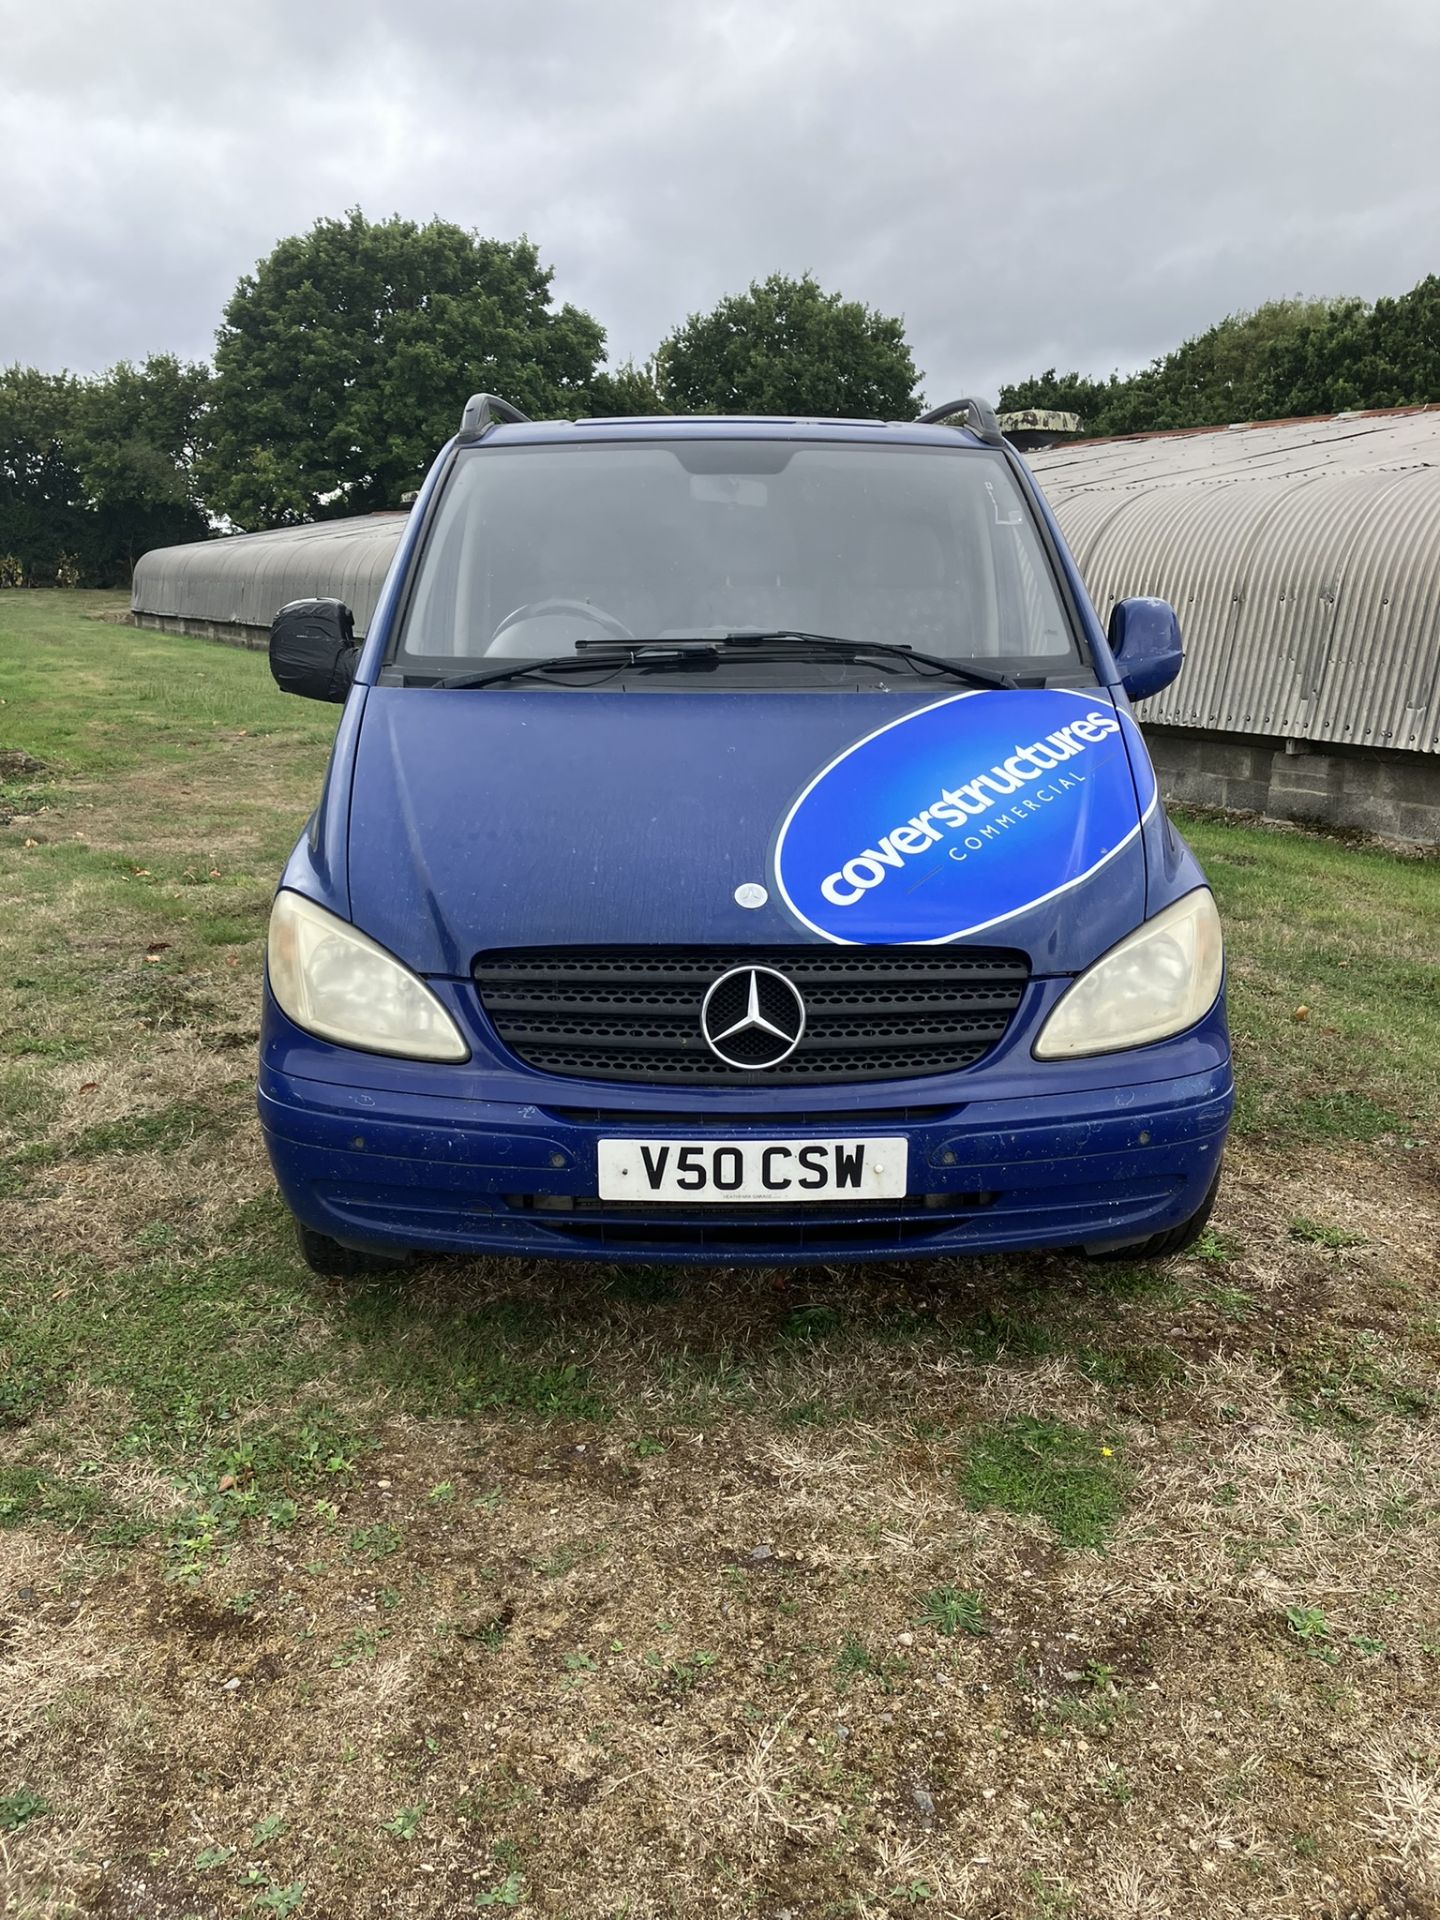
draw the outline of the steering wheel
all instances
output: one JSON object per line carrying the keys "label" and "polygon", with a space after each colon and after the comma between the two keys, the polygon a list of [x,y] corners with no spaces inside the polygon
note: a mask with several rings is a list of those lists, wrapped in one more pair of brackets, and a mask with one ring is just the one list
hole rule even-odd
{"label": "steering wheel", "polygon": [[[512,630],[533,621],[558,622],[581,620],[591,629],[597,628],[610,637],[622,640],[634,639],[635,635],[619,619],[602,609],[580,600],[567,598],[548,598],[519,606],[510,612],[495,629],[486,653],[506,656],[529,651],[523,645],[518,649],[502,644],[502,637]],[[558,640],[547,637],[540,646],[540,653],[551,653],[557,650]]]}

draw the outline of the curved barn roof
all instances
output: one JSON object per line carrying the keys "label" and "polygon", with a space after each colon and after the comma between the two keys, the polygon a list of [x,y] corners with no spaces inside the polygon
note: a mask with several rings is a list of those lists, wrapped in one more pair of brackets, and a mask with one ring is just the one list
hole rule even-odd
{"label": "curved barn roof", "polygon": [[[1362,746],[1440,753],[1440,407],[1070,444],[1030,455],[1103,621],[1117,598],[1157,593],[1177,606],[1189,657],[1179,680],[1145,705],[1146,723]],[[153,551],[137,564],[131,606],[144,617],[263,630],[286,600],[333,593],[351,605],[360,632],[368,625],[405,522],[404,514],[384,513]]]}
{"label": "curved barn roof", "polygon": [[297,598],[333,595],[345,601],[355,615],[357,632],[364,633],[406,523],[405,512],[386,512],[152,550],[137,561],[132,588],[132,611],[182,622],[211,623],[266,629],[279,607]]}
{"label": "curved barn roof", "polygon": [[1031,457],[1102,620],[1124,595],[1157,594],[1176,605],[1188,658],[1179,680],[1144,706],[1146,722],[1364,746],[1440,752],[1440,409],[1418,409],[1075,444]]}

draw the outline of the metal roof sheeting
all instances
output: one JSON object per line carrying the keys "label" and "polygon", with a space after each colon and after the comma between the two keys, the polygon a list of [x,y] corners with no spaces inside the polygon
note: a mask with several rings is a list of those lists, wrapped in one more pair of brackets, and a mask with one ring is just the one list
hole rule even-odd
{"label": "metal roof sheeting", "polygon": [[[1145,704],[1146,723],[1440,753],[1440,407],[1073,444],[1033,454],[1029,461],[1053,505],[1102,620],[1121,596],[1157,593],[1177,606],[1187,648],[1187,665],[1176,683]],[[264,629],[286,600],[335,593],[353,608],[359,632],[368,625],[405,522],[403,514],[375,515],[152,551],[136,567],[132,603],[138,613]]]}
{"label": "metal roof sheeting", "polygon": [[1416,409],[1078,444],[1035,454],[1029,461],[1052,503],[1102,621],[1121,596],[1153,593],[1173,601],[1180,618],[1188,660],[1177,682],[1145,704],[1146,722],[1428,753],[1440,751],[1440,409]]}
{"label": "metal roof sheeting", "polygon": [[405,513],[381,513],[153,550],[137,561],[132,588],[133,611],[170,618],[267,628],[280,606],[300,597],[333,595],[345,601],[355,615],[357,632],[365,632],[406,522]]}

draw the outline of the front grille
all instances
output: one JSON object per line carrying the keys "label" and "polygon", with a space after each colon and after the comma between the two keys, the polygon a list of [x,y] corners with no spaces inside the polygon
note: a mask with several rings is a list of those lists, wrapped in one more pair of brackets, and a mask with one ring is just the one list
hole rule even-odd
{"label": "front grille", "polygon": [[[484,1009],[506,1047],[528,1065],[548,1073],[600,1080],[741,1087],[891,1080],[948,1072],[969,1066],[1002,1038],[1029,977],[1023,955],[994,949],[915,947],[808,947],[720,949],[649,947],[518,949],[480,955],[473,970]],[[778,1065],[748,1072],[730,1066],[712,1054],[701,1033],[701,1007],[709,987],[730,968],[773,967],[792,983],[805,1003],[805,1031],[795,1051]]]}

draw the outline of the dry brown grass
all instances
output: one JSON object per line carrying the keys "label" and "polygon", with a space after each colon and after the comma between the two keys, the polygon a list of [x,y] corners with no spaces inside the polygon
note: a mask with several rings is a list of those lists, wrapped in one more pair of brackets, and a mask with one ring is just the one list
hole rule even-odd
{"label": "dry brown grass", "polygon": [[[894,1419],[786,1434],[760,1414],[665,1433],[666,1452],[640,1459],[623,1433],[593,1426],[525,1429],[500,1419],[395,1421],[326,1517],[274,1538],[252,1533],[199,1589],[169,1586],[144,1562],[119,1570],[52,1535],[18,1536],[5,1585],[32,1595],[6,1652],[10,1749],[68,1815],[23,1868],[27,1886],[53,1877],[97,1913],[241,1913],[253,1895],[193,1869],[202,1848],[233,1845],[281,1885],[305,1881],[307,1913],[453,1914],[521,1872],[527,1909],[555,1914],[758,1912],[995,1915],[1431,1913],[1440,1816],[1435,1674],[1440,1560],[1431,1433],[1398,1415],[1354,1439],[1295,1421],[1274,1372],[1244,1351],[1212,1353],[1187,1375],[1183,1414],[1125,1425],[1140,1464],[1138,1496],[1105,1553],[1062,1551],[1039,1520],[968,1511],[955,1486],[955,1433],[918,1440]],[[1097,1390],[1062,1358],[1029,1369],[951,1362],[924,1352],[896,1362],[895,1384],[964,1396],[966,1424],[1042,1409],[1083,1419]],[[992,1631],[950,1640],[916,1623],[925,1590],[946,1583],[984,1594]],[[1297,1643],[1284,1614],[1290,1605],[1324,1609],[1334,1663]],[[1354,1255],[1334,1275],[1331,1313],[1359,1307],[1367,1284]],[[845,1389],[847,1362],[816,1358],[796,1390]],[[402,1807],[426,1808],[414,1840],[383,1832]],[[836,1677],[847,1638],[865,1646],[871,1669]],[[279,1810],[285,1831],[258,1848],[251,1829]],[[1259,1289],[1263,1255],[1227,1270]],[[1396,1497],[1411,1503],[1408,1525],[1380,1517]],[[348,1544],[379,1527],[379,1560]],[[1383,1628],[1383,1653],[1348,1645]]]}
{"label": "dry brown grass", "polygon": [[[98,1554],[46,1526],[4,1540],[6,1767],[63,1812],[8,1842],[13,1912],[172,1916],[250,1912],[257,1892],[305,1882],[305,1914],[449,1915],[517,1887],[524,1910],[559,1915],[753,1913],[992,1916],[1433,1914],[1438,1891],[1440,1546],[1432,1427],[1403,1412],[1381,1413],[1362,1432],[1298,1419],[1280,1348],[1294,1328],[1374,1326],[1393,1300],[1435,1302],[1430,1194],[1367,1163],[1361,1192],[1343,1159],[1307,1174],[1243,1156],[1219,1228],[1245,1245],[1215,1272],[1255,1304],[1227,1323],[1199,1293],[1109,1302],[1127,1340],[1182,1356],[1183,1378],[1159,1405],[1118,1402],[1066,1354],[976,1360],[940,1338],[797,1353],[774,1405],[703,1420],[617,1337],[584,1355],[635,1397],[619,1426],[391,1417],[374,1452],[289,1534],[252,1530],[197,1588],[168,1584],[154,1558]],[[964,1434],[1020,1413],[1117,1428],[1135,1474],[1134,1498],[1105,1552],[1064,1551],[1041,1519],[969,1511],[957,1487]],[[1293,1198],[1320,1187],[1329,1217],[1353,1219],[1374,1237],[1338,1254],[1295,1244],[1283,1227]],[[924,1593],[943,1584],[983,1594],[991,1632],[949,1639],[917,1624]],[[697,1345],[713,1316],[740,1345],[764,1295],[715,1277],[686,1308]],[[440,1293],[516,1294],[513,1273],[435,1269]],[[54,1422],[101,1454],[108,1410],[80,1399]],[[865,1390],[867,1413],[823,1426],[784,1427],[784,1406],[847,1405]],[[158,1514],[176,1497],[165,1476],[140,1469],[125,1504]],[[1321,1608],[1330,1638],[1310,1650],[1286,1626],[1287,1607]],[[533,1294],[557,1304],[577,1276],[537,1268]],[[384,1831],[403,1808],[425,1808],[413,1840]],[[665,1452],[636,1456],[632,1420],[659,1432]],[[863,1646],[869,1666],[844,1678],[836,1665],[847,1642]],[[196,1871],[204,1849],[229,1846],[234,1866]],[[254,1826],[278,1811],[284,1831],[257,1844]],[[382,1527],[378,1560],[351,1546]]]}

